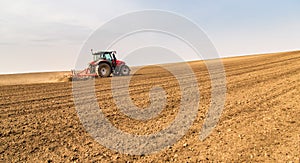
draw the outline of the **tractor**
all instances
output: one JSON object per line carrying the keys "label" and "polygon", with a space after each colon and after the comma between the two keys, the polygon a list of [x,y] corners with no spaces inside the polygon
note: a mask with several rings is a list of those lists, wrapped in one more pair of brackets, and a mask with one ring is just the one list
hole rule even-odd
{"label": "tractor", "polygon": [[130,68],[126,65],[124,61],[118,60],[117,61],[116,55],[116,51],[104,51],[96,52],[94,53],[92,49],[91,51],[93,56],[93,61],[89,63],[89,67],[84,70],[80,72],[76,73],[74,69],[72,72],[73,79],[83,78],[98,77],[108,77],[112,74],[115,76],[128,76],[130,73]]}

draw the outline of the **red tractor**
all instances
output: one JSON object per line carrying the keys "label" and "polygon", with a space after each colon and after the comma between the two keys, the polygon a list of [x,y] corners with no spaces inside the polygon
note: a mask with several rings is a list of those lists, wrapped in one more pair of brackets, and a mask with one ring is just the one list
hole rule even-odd
{"label": "red tractor", "polygon": [[73,78],[78,78],[97,77],[108,77],[112,74],[111,73],[115,76],[128,76],[130,73],[130,68],[126,65],[124,61],[117,60],[116,55],[115,57],[116,51],[102,51],[94,53],[91,49],[93,57],[93,61],[89,63],[89,67],[82,71],[77,73],[73,70],[72,71]]}

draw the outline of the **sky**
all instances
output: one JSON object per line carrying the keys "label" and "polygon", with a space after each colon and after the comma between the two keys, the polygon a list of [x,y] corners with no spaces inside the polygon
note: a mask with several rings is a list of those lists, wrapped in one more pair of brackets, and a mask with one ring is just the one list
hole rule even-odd
{"label": "sky", "polygon": [[[83,1],[75,0],[62,0],[58,1],[48,0],[0,0],[0,74],[51,71],[62,71],[74,68],[80,51],[83,45],[93,32],[107,22],[121,15],[135,11],[154,9],[168,11],[181,15],[191,20],[199,26],[208,36],[214,45],[221,57],[239,56],[244,55],[285,51],[300,50],[300,0],[294,0],[191,0],[187,1],[175,0],[154,0],[150,1],[144,0],[87,0]],[[102,47],[94,47],[100,51]]]}

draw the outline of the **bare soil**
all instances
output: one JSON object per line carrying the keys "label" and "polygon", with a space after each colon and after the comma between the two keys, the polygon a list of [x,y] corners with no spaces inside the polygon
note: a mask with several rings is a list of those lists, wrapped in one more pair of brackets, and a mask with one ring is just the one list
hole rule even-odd
{"label": "bare soil", "polygon": [[49,83],[66,82],[71,75],[71,72],[44,72],[40,73],[32,73],[14,74],[8,74],[0,75],[0,86],[3,85],[17,85],[30,84],[45,83]]}
{"label": "bare soil", "polygon": [[[205,116],[208,110],[211,98],[210,93],[211,83],[207,69],[203,61],[189,63],[197,77],[199,89],[201,93],[200,102],[196,119],[186,135],[173,145],[153,154],[137,156],[118,153],[109,149],[98,143],[85,131],[76,112],[72,92],[72,82],[66,80],[68,75],[64,73],[57,74],[53,73],[53,79],[47,73],[20,75],[0,75],[0,162],[128,162],[210,162],[214,161],[229,162],[260,162],[264,161],[273,162],[299,162],[300,150],[300,70],[300,51],[230,58],[222,59],[226,72],[227,87],[225,107],[218,124],[209,137],[203,141],[198,140]],[[96,92],[99,105],[106,116],[116,127],[126,132],[143,135],[158,132],[173,121],[178,111],[180,103],[180,91],[178,83],[172,74],[158,66],[149,66],[140,70],[132,76],[132,81],[130,85],[130,94],[133,101],[138,107],[145,107],[149,105],[149,91],[153,86],[160,85],[165,89],[168,98],[166,107],[155,120],[143,121],[133,120],[123,114],[116,108],[111,92],[111,78],[100,78],[95,80]]]}

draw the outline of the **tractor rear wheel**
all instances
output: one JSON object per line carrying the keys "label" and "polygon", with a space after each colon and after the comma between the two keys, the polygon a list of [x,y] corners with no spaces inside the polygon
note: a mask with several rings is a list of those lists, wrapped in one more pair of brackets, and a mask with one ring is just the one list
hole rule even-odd
{"label": "tractor rear wheel", "polygon": [[120,75],[124,76],[128,76],[130,73],[130,69],[127,65],[123,65],[120,70]]}
{"label": "tractor rear wheel", "polygon": [[98,67],[98,75],[101,77],[106,77],[110,76],[110,75],[112,71],[110,65],[106,63],[100,63]]}

